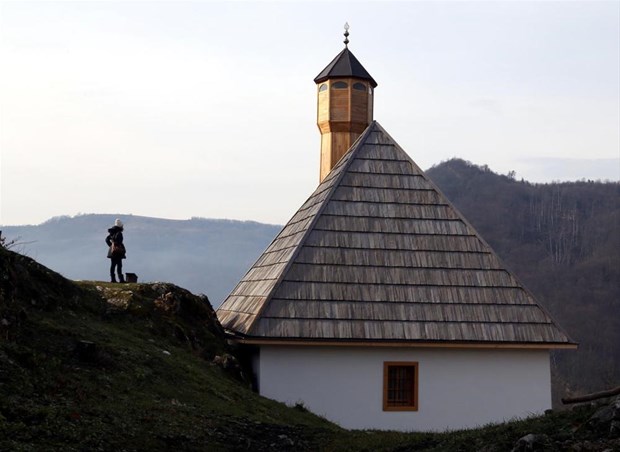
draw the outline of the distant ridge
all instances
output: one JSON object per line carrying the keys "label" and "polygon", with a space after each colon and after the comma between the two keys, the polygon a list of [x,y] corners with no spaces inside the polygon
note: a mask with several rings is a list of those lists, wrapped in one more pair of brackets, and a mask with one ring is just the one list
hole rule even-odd
{"label": "distant ridge", "polygon": [[117,213],[113,214],[89,214],[54,217],[39,225],[1,227],[4,236],[10,239],[18,237],[23,244],[14,248],[71,279],[82,280],[107,280],[109,264],[104,237],[116,218],[121,218],[125,225],[125,238],[129,257],[124,263],[124,271],[138,274],[139,281],[162,281],[171,282],[197,293],[206,293],[214,306],[218,305],[248,268],[273,239],[280,227],[256,222],[221,219],[192,218],[188,220],[173,220]]}

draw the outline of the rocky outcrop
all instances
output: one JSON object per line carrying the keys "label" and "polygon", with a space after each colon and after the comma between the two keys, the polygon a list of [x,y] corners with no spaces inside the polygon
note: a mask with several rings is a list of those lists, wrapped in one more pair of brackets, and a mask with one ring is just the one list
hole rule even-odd
{"label": "rocky outcrop", "polygon": [[218,355],[222,355],[228,351],[224,330],[219,322],[210,302],[206,295],[196,295],[184,289],[169,283],[156,282],[135,284],[85,283],[93,285],[107,303],[106,315],[130,314],[150,321],[151,326],[158,334],[173,337],[178,341],[189,346],[204,358],[211,361]]}
{"label": "rocky outcrop", "polygon": [[[513,447],[512,452],[549,451],[596,452],[610,452],[620,450],[620,395],[612,400],[601,404],[594,412],[585,423],[576,426],[571,433],[559,432],[555,435],[536,434],[530,433],[520,438]],[[576,406],[573,410],[593,409],[587,406]]]}
{"label": "rocky outcrop", "polygon": [[605,437],[614,438],[620,438],[620,396],[618,396],[610,403],[602,406],[592,415],[587,424],[587,428]]}
{"label": "rocky outcrop", "polygon": [[515,446],[512,450],[512,452],[523,452],[538,451],[547,450],[550,445],[550,439],[547,435],[541,434],[533,434],[529,434],[524,436],[518,440]]}

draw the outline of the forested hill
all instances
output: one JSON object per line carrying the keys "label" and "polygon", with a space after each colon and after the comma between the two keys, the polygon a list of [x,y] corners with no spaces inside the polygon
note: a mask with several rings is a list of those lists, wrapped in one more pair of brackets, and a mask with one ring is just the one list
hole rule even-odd
{"label": "forested hill", "polygon": [[572,388],[598,389],[620,383],[620,184],[613,182],[597,182],[589,181],[536,184],[516,180],[510,175],[497,175],[485,167],[454,158],[430,169],[426,172],[444,193],[494,249],[505,263],[532,292],[576,342],[581,343],[578,352],[564,351],[555,353],[555,364],[559,367],[560,373]]}

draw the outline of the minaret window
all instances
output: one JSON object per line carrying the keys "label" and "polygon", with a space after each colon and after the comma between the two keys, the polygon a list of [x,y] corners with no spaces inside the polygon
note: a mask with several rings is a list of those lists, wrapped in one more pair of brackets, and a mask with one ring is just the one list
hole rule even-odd
{"label": "minaret window", "polygon": [[344,89],[348,88],[348,84],[347,83],[342,81],[339,81],[332,84],[332,86],[333,89]]}
{"label": "minaret window", "polygon": [[327,84],[323,83],[325,84],[321,84],[319,88],[319,92],[327,90]]}
{"label": "minaret window", "polygon": [[366,90],[366,86],[362,83],[361,83],[358,82],[353,84],[353,89],[357,90],[364,91]]}

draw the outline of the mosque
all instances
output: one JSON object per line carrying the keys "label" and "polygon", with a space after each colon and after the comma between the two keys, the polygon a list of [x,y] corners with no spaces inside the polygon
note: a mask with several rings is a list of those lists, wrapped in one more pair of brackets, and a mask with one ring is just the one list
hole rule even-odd
{"label": "mosque", "polygon": [[372,115],[377,83],[350,50],[347,29],[343,49],[314,79],[317,86],[317,122],[321,135],[320,184],[253,265],[216,312],[230,338],[250,355],[259,394],[291,405],[299,403],[346,428],[424,431],[468,428],[544,412],[551,407],[550,350],[577,346],[503,264],[486,242]]}

